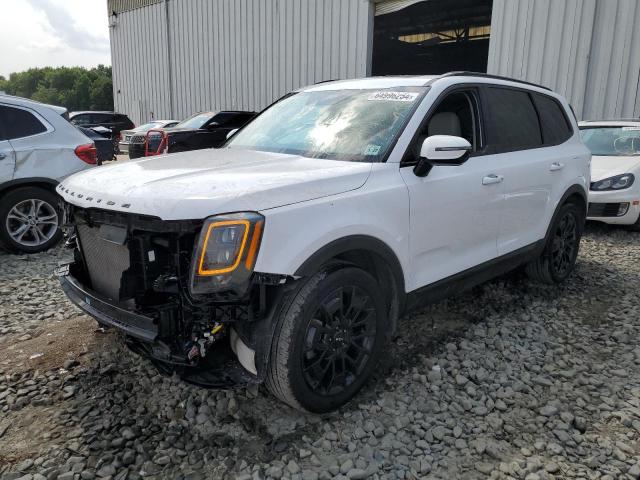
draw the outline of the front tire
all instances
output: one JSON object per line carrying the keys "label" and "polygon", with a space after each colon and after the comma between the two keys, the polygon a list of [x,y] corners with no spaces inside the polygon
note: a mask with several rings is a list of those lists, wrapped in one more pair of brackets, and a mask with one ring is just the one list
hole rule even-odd
{"label": "front tire", "polygon": [[542,253],[537,259],[528,264],[525,269],[528,276],[534,280],[542,283],[553,284],[561,283],[570,275],[574,268],[577,257],[584,224],[584,211],[574,203],[567,203],[562,206],[557,215],[551,228],[549,237]]}
{"label": "front tire", "polygon": [[345,404],[360,390],[372,373],[378,361],[386,338],[387,322],[384,297],[375,279],[365,271],[354,267],[349,267],[334,271],[323,271],[313,276],[294,294],[281,311],[273,340],[266,384],[270,391],[281,400],[297,409],[317,413],[331,411]]}
{"label": "front tire", "polygon": [[61,216],[57,206],[58,199],[52,192],[38,187],[23,187],[9,192],[0,200],[0,243],[8,249],[12,251],[28,253],[36,253],[49,249],[60,241],[62,234],[60,227]]}

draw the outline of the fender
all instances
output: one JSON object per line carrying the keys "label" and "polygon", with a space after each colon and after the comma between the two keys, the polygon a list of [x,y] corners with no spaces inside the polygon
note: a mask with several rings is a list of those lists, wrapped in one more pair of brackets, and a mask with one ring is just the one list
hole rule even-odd
{"label": "fender", "polygon": [[552,227],[557,219],[557,216],[561,207],[571,195],[578,194],[583,199],[584,205],[584,211],[585,215],[583,220],[586,222],[586,218],[588,207],[588,198],[587,194],[584,189],[584,187],[578,184],[572,184],[565,192],[559,201],[556,205],[553,215],[547,229],[544,239],[544,244],[545,246],[550,236]]}
{"label": "fender", "polygon": [[0,184],[0,194],[6,191],[17,187],[24,186],[40,186],[44,185],[52,188],[53,190],[58,185],[57,181],[53,179],[45,177],[29,177],[25,178],[21,178],[8,181]]}
{"label": "fender", "polygon": [[401,264],[393,250],[385,243],[377,238],[366,235],[352,235],[346,237],[340,238],[329,243],[314,253],[298,268],[294,274],[295,277],[308,276],[313,274],[319,270],[321,266],[337,256],[348,252],[357,250],[366,251],[376,254],[384,260],[391,272],[397,286],[400,295],[406,294],[404,278],[404,273]]}

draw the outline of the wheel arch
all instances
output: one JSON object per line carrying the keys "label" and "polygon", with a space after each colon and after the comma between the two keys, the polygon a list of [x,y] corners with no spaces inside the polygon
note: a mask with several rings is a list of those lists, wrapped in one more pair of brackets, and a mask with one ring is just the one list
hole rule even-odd
{"label": "wheel arch", "polygon": [[574,203],[580,206],[583,210],[584,215],[583,226],[586,221],[586,217],[588,208],[588,196],[582,185],[577,184],[573,184],[566,190],[561,198],[556,205],[553,215],[546,230],[545,241],[548,240],[552,230],[552,228],[556,221],[560,210],[565,203]]}
{"label": "wheel arch", "polygon": [[[386,243],[379,239],[368,235],[351,235],[334,240],[322,247],[307,258],[294,273],[294,277],[307,277],[314,274],[324,266],[333,263],[341,263],[355,265],[370,273],[380,282],[386,293],[390,292],[389,301],[391,325],[391,331],[395,330],[398,317],[404,309],[406,301],[405,276],[402,266],[396,254]],[[388,291],[385,287],[389,287]]]}
{"label": "wheel arch", "polygon": [[53,179],[45,177],[29,177],[25,178],[16,179],[0,184],[0,197],[11,191],[23,187],[37,187],[44,188],[54,193],[58,182]]}

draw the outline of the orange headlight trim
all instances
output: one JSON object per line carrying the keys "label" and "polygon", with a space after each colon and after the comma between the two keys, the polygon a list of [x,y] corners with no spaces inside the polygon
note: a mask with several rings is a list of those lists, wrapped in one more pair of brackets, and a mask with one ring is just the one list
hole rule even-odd
{"label": "orange headlight trim", "polygon": [[[225,221],[213,222],[208,227],[202,247],[200,258],[198,265],[198,275],[203,276],[207,276],[218,275],[228,273],[233,271],[237,268],[241,261],[246,244],[250,227],[250,222],[247,220],[229,220]],[[204,268],[205,255],[207,250],[208,242],[213,229],[231,225],[243,225],[244,229],[242,241],[239,249],[232,265],[228,267],[212,270]]]}
{"label": "orange headlight trim", "polygon": [[263,221],[258,221],[255,225],[245,264],[246,270],[252,270],[255,259],[259,242],[261,238],[263,223]]}

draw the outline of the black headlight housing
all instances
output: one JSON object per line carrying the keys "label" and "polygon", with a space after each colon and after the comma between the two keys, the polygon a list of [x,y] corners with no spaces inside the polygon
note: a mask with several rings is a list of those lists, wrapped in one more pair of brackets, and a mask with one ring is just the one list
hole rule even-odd
{"label": "black headlight housing", "polygon": [[228,291],[240,296],[246,292],[260,246],[264,224],[264,216],[254,212],[243,212],[216,216],[207,218],[197,239],[191,264],[191,271],[189,287],[191,294],[196,295]]}
{"label": "black headlight housing", "polygon": [[607,178],[591,183],[590,188],[591,191],[607,191],[620,190],[628,188],[634,183],[635,179],[634,175],[630,173],[627,173]]}

